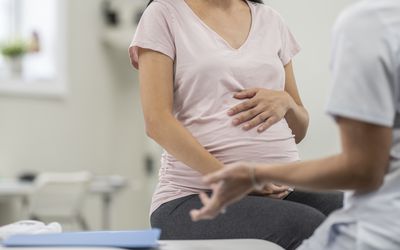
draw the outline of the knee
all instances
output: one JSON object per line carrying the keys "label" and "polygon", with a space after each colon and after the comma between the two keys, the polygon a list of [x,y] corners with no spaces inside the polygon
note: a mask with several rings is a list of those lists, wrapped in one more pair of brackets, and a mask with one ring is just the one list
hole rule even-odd
{"label": "knee", "polygon": [[[313,208],[308,208],[303,211],[295,216],[295,218],[292,218],[291,223],[293,226],[291,227],[293,235],[298,235],[300,238],[305,239],[309,238],[314,232],[323,222],[326,218],[324,214],[317,210]],[[293,231],[296,230],[296,232]]]}
{"label": "knee", "polygon": [[326,216],[316,209],[305,206],[294,211],[288,216],[284,220],[279,235],[279,244],[286,249],[295,249],[300,246],[302,242],[310,237],[314,232],[322,223],[326,218]]}

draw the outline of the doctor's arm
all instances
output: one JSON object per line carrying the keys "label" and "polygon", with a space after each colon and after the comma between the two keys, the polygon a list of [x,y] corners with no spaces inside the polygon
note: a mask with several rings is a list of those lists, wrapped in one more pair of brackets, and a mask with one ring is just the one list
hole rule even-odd
{"label": "doctor's arm", "polygon": [[343,189],[354,190],[360,193],[372,191],[378,189],[383,182],[389,164],[392,133],[391,128],[370,124],[350,119],[338,117],[337,122],[340,129],[342,148],[341,153],[333,156],[321,159],[280,165],[273,165],[240,163],[205,177],[205,182],[209,184],[216,184],[211,199],[202,193],[201,197],[205,207],[192,211],[192,218],[196,220],[213,218],[219,214],[222,209],[240,199],[253,190],[255,181],[261,184],[271,182],[293,185],[307,189]]}
{"label": "doctor's arm", "polygon": [[381,186],[389,164],[392,141],[392,128],[380,126],[345,118],[336,118],[340,129],[342,152],[334,156],[318,160],[295,163],[284,166],[270,166],[262,170],[262,166],[257,166],[256,171],[260,170],[258,178],[263,179],[275,179],[280,182],[286,183],[290,183],[299,187],[315,189],[343,189],[354,190],[360,192],[366,192],[374,190]]}
{"label": "doctor's arm", "polygon": [[180,161],[197,171],[203,174],[211,173],[224,167],[220,162],[207,151],[204,148],[178,120],[172,115],[173,101],[173,63],[172,59],[165,55],[151,50],[143,49],[139,49],[139,75],[141,99],[147,134],[166,150]]}
{"label": "doctor's arm", "polygon": [[234,116],[233,120],[233,124],[237,126],[242,124],[244,130],[249,130],[257,127],[258,132],[263,132],[276,123],[285,118],[295,137],[296,143],[300,143],[304,138],[308,129],[309,119],[308,113],[302,103],[297,87],[293,69],[292,62],[290,62],[284,67],[285,71],[285,87],[284,91],[279,91],[262,88],[258,88],[246,89],[235,94],[234,98],[246,100],[227,111],[229,115]]}

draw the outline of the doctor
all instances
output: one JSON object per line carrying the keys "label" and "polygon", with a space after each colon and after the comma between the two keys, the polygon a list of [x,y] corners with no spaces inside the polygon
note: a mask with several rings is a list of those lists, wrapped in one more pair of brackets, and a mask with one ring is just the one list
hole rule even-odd
{"label": "doctor", "polygon": [[347,193],[345,208],[334,213],[319,227],[311,238],[303,242],[299,249],[315,250],[326,249],[351,250],[358,249],[362,250],[377,249],[393,250],[400,249],[400,0],[363,0],[351,7],[342,14],[334,29],[332,66],[334,85],[326,111],[335,118],[340,130],[342,145],[342,152],[333,156],[317,160],[277,165],[238,163],[205,177],[205,181],[214,187],[212,197],[200,194],[204,207],[191,212],[192,220],[197,220],[214,218],[229,205],[240,199],[253,190],[261,188],[264,183],[272,182],[312,189],[341,189],[354,190]]}

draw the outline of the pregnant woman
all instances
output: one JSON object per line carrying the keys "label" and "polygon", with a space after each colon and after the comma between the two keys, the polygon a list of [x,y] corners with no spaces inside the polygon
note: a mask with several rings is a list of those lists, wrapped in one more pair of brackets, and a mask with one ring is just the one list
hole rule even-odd
{"label": "pregnant woman", "polygon": [[165,149],[161,161],[158,186],[154,194],[150,213],[152,226],[162,228],[162,239],[207,239],[230,238],[254,238],[270,240],[288,249],[296,247],[318,227],[329,213],[341,206],[343,197],[337,193],[324,194],[297,192],[290,187],[269,183],[262,191],[252,194],[231,207],[226,214],[212,221],[192,222],[188,211],[201,205],[198,194],[211,188],[202,182],[202,176],[222,169],[225,165],[240,161],[283,163],[298,161],[299,157],[296,143],[304,138],[308,125],[308,114],[301,102],[297,89],[291,62],[293,56],[299,51],[299,47],[280,15],[260,1],[226,0],[155,0],[150,3],[141,19],[129,51],[132,63],[139,70],[142,104],[147,134]]}

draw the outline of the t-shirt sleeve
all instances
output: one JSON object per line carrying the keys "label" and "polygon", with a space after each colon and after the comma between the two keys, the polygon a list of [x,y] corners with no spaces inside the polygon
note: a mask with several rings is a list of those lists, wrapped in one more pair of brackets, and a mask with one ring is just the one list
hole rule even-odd
{"label": "t-shirt sleeve", "polygon": [[175,48],[173,34],[173,17],[168,11],[166,6],[158,2],[154,2],[147,7],[147,8],[144,12],[137,27],[134,37],[129,48],[129,52],[132,65],[138,70],[138,49],[143,48],[148,49],[162,53],[174,60],[175,56]]}
{"label": "t-shirt sleeve", "polygon": [[374,13],[362,12],[356,12],[348,13],[340,18],[334,29],[332,62],[331,63],[333,78],[333,85],[330,97],[326,108],[328,113],[334,116],[338,116],[387,127],[392,127],[394,123],[396,112],[396,99],[395,95],[398,91],[398,84],[395,83],[395,64],[394,54],[387,37],[388,31],[379,19]]}
{"label": "t-shirt sleeve", "polygon": [[281,44],[281,48],[279,52],[279,56],[281,61],[282,61],[283,65],[287,65],[293,58],[296,54],[300,52],[301,48],[293,34],[285,22],[281,17],[280,20],[280,24]]}

